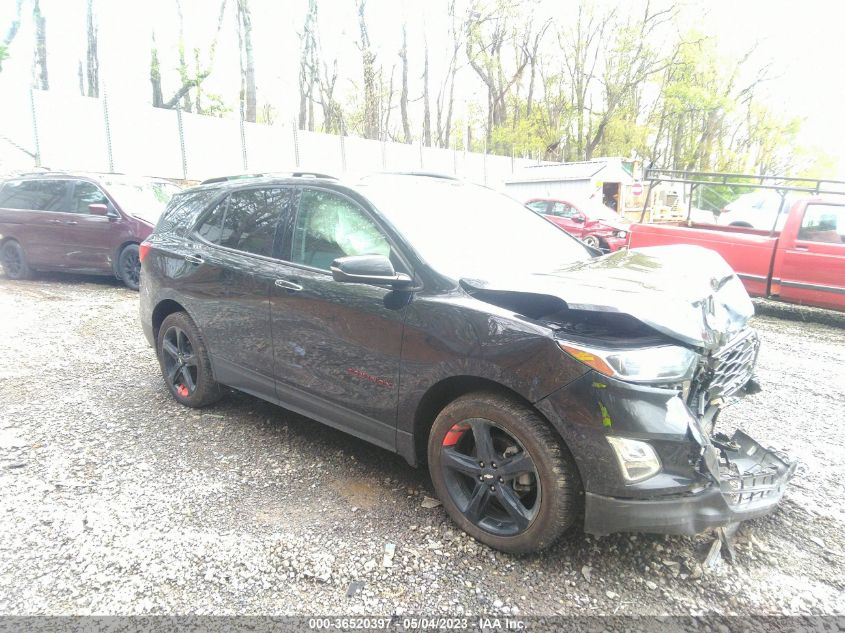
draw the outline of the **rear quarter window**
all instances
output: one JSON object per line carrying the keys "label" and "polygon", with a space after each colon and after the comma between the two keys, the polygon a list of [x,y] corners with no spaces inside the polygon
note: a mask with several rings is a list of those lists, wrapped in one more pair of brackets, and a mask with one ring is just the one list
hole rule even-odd
{"label": "rear quarter window", "polygon": [[193,225],[197,216],[202,212],[220,191],[213,189],[205,189],[196,191],[188,191],[175,194],[171,199],[158,222],[156,228],[156,232],[170,232],[189,227]]}
{"label": "rear quarter window", "polygon": [[68,186],[68,180],[13,180],[5,183],[0,194],[0,207],[4,208],[41,211],[69,211],[67,198]]}

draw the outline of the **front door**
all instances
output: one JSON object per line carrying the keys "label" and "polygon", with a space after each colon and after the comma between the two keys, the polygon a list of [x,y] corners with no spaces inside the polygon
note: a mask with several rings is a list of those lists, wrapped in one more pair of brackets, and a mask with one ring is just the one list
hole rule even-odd
{"label": "front door", "polygon": [[810,203],[805,208],[796,238],[789,243],[782,238],[773,276],[780,279],[780,298],[791,302],[804,303],[838,309],[845,309],[845,205]]}
{"label": "front door", "polygon": [[289,232],[288,264],[279,266],[271,295],[272,325],[278,398],[287,406],[392,450],[395,445],[395,420],[399,381],[399,366],[403,328],[409,294],[369,285],[334,282],[329,269],[333,259],[348,255],[382,254],[390,257],[398,271],[411,274],[397,250],[368,211],[349,198],[335,191],[308,188],[301,192],[298,210]]}
{"label": "front door", "polygon": [[[121,241],[121,235],[126,234],[126,220],[119,216],[106,196],[97,185],[86,181],[75,181],[67,213],[62,213],[64,250],[67,258],[67,267],[78,270],[103,271],[113,270],[115,252]],[[108,207],[111,215],[107,217],[89,213],[90,204],[103,204]]]}

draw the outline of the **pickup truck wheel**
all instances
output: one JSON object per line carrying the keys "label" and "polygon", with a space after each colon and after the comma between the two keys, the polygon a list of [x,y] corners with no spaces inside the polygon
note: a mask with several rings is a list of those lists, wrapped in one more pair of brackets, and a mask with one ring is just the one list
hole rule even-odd
{"label": "pickup truck wheel", "polygon": [[596,249],[600,248],[600,241],[596,236],[592,235],[588,235],[582,239],[583,243],[592,248],[596,248]]}
{"label": "pickup truck wheel", "polygon": [[140,279],[140,271],[141,265],[139,255],[139,246],[136,244],[128,244],[121,252],[118,261],[118,268],[121,279],[128,289],[134,290],[138,290]]}
{"label": "pickup truck wheel", "polygon": [[218,400],[222,394],[221,387],[214,379],[206,347],[198,329],[189,316],[183,312],[176,312],[166,317],[160,327],[157,339],[157,352],[162,373],[168,388],[175,399],[182,404],[196,408],[204,407]]}
{"label": "pickup truck wheel", "polygon": [[531,408],[500,394],[479,392],[467,395],[452,402],[438,416],[430,432],[428,448],[429,468],[436,493],[451,517],[461,528],[480,541],[494,548],[511,553],[534,552],[550,545],[577,519],[580,482],[572,458],[556,432]]}
{"label": "pickup truck wheel", "polygon": [[7,277],[14,280],[21,280],[30,278],[32,275],[32,270],[28,265],[21,245],[16,240],[9,240],[4,244],[0,250],[0,262]]}

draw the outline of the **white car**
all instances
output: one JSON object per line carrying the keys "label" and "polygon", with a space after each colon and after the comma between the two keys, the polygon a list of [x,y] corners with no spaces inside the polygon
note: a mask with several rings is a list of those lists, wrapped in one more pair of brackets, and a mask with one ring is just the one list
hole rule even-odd
{"label": "white car", "polygon": [[716,220],[718,225],[743,227],[769,231],[773,229],[780,231],[785,223],[791,206],[797,198],[805,197],[809,194],[796,193],[786,194],[781,207],[781,196],[774,190],[762,190],[741,195],[735,200],[724,207]]}

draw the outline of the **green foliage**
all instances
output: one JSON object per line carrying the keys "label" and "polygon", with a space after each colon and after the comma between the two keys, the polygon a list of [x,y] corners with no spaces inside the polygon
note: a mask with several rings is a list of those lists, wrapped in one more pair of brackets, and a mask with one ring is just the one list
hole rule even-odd
{"label": "green foliage", "polygon": [[6,59],[8,58],[8,52],[7,47],[1,44],[0,45],[0,71],[2,71],[2,62]]}

